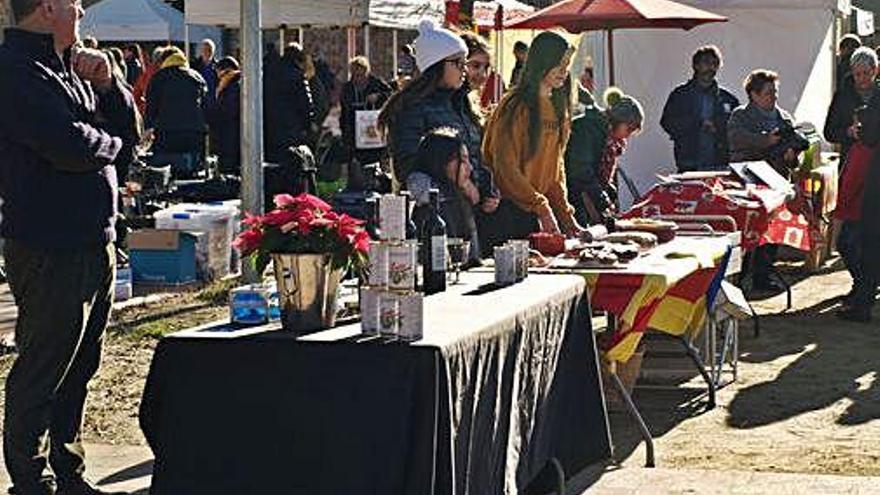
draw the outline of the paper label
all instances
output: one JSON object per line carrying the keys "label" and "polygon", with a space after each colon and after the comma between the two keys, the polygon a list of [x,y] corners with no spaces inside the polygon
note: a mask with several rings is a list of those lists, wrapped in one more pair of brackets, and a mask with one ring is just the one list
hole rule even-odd
{"label": "paper label", "polygon": [[432,271],[445,271],[447,264],[447,252],[446,248],[447,240],[446,234],[441,236],[432,236],[431,241],[431,259]]}

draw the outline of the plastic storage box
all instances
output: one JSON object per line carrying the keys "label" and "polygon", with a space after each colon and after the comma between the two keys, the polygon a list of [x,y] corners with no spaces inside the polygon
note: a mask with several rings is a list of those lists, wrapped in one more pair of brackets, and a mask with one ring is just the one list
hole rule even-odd
{"label": "plastic storage box", "polygon": [[227,209],[210,207],[197,204],[182,204],[154,213],[156,228],[192,232],[203,232],[206,236],[205,241],[198,244],[199,259],[205,262],[198,265],[198,275],[201,280],[217,280],[230,273],[230,265],[233,217]]}

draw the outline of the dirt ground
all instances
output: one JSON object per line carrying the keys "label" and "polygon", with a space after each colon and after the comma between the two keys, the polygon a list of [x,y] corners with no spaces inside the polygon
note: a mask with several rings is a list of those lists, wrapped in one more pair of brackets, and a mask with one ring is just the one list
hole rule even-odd
{"label": "dirt ground", "polygon": [[[85,442],[118,445],[146,445],[138,424],[138,412],[142,391],[156,345],[161,335],[219,319],[228,314],[223,291],[227,283],[198,292],[186,293],[143,306],[115,312],[105,340],[102,366],[95,378],[90,382],[84,428]],[[0,356],[0,379],[4,383],[13,362],[13,355]],[[0,387],[0,408],[5,402],[4,387]],[[2,430],[2,415],[0,415],[0,430]]]}
{"label": "dirt ground", "polygon": [[[740,333],[741,356],[738,382],[719,391],[717,408],[709,412],[691,407],[686,401],[693,398],[699,407],[705,402],[692,389],[671,391],[639,390],[634,395],[654,435],[658,467],[880,476],[880,385],[877,374],[880,363],[880,312],[875,311],[875,322],[869,325],[840,322],[833,314],[839,303],[835,298],[848,292],[850,279],[837,262],[821,273],[793,284],[793,308],[785,312],[785,295],[752,302],[761,316],[761,337],[754,338],[752,324],[744,324]],[[644,446],[636,447],[635,427],[628,417],[615,413],[611,417],[617,455],[626,465],[635,466],[644,464]],[[702,379],[694,379],[687,384],[698,388]],[[803,275],[790,273],[787,278],[796,280]]]}
{"label": "dirt ground", "polygon": [[[849,277],[837,264],[812,277],[794,283],[794,308],[786,313],[784,295],[754,303],[761,315],[761,337],[753,338],[751,324],[743,325],[740,344],[741,356],[739,382],[720,390],[716,409],[704,412],[697,378],[672,391],[638,390],[634,396],[655,437],[658,467],[678,468],[842,474],[847,475],[880,475],[880,383],[876,383],[880,356],[880,323],[865,325],[841,323],[832,316],[836,302],[826,302],[848,291]],[[106,342],[103,367],[91,385],[85,428],[85,439],[93,443],[143,445],[137,419],[140,397],[158,335],[223,317],[226,311],[222,291],[215,288],[201,293],[182,295],[140,308],[132,308],[116,314]],[[613,413],[611,419],[616,455],[625,465],[636,466],[644,463],[644,447],[639,444],[634,424],[623,414]],[[12,356],[0,357],[0,379],[5,379]],[[803,277],[794,273],[790,279]]]}

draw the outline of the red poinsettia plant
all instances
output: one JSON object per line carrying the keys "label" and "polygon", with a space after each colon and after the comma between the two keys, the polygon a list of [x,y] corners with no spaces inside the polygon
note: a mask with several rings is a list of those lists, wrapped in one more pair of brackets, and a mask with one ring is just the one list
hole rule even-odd
{"label": "red poinsettia plant", "polygon": [[335,213],[328,204],[320,198],[307,194],[298,195],[280,194],[274,197],[275,209],[261,216],[246,214],[243,223],[246,227],[233,243],[243,256],[252,258],[258,273],[263,273],[273,254],[330,254],[334,268],[351,269],[362,274],[368,265],[369,236],[363,226],[363,222],[348,215]]}

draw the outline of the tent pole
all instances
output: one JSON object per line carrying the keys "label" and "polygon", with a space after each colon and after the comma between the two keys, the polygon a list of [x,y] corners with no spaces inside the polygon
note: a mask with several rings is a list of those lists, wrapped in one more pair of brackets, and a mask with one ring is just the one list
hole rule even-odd
{"label": "tent pole", "polygon": [[284,52],[286,43],[286,26],[282,24],[279,28],[279,45],[278,47],[280,55],[284,56]]}
{"label": "tent pole", "polygon": [[396,78],[398,70],[398,64],[399,62],[398,57],[399,47],[398,30],[393,28],[392,33],[392,43],[393,47],[392,62],[393,73],[392,74],[392,80]]}
{"label": "tent pole", "polygon": [[301,46],[305,45],[304,44],[304,29],[301,25],[298,29],[298,41]]}
{"label": "tent pole", "polygon": [[613,32],[610,28],[607,32],[608,42],[607,40],[608,47],[608,51],[609,83],[609,87],[615,86],[615,74],[614,51]]}
{"label": "tent pole", "polygon": [[370,39],[371,35],[370,30],[370,25],[366,24],[363,28],[364,32],[364,55],[369,61],[370,57]]}
{"label": "tent pole", "polygon": [[347,29],[347,53],[346,66],[349,67],[348,72],[348,79],[351,75],[350,66],[347,62],[356,56],[356,35],[355,28],[350,25]]}
{"label": "tent pole", "polygon": [[[262,60],[261,25],[261,0],[240,0],[241,16],[241,34],[243,70],[241,104],[241,162],[242,182],[241,187],[243,211],[256,215],[263,214],[263,101],[261,64]],[[258,283],[262,281],[262,274],[256,272],[251,263],[243,263],[244,279],[250,283]]]}
{"label": "tent pole", "polygon": [[188,23],[184,23],[184,52],[188,60],[190,56],[190,31]]}

